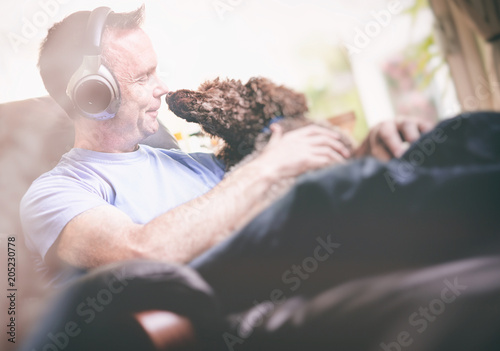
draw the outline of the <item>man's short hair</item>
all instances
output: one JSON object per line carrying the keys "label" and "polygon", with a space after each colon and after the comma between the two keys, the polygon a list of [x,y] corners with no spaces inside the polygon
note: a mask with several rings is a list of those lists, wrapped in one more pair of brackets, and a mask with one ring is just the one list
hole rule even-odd
{"label": "man's short hair", "polygon": [[[41,43],[38,65],[42,79],[46,89],[52,98],[67,112],[70,117],[74,117],[74,107],[72,102],[66,94],[67,85],[70,79],[73,74],[81,64],[84,54],[84,49],[83,44],[86,32],[87,22],[91,12],[89,11],[79,11],[68,16],[61,21],[53,25],[49,30],[45,40]],[[106,21],[105,31],[111,28],[116,29],[133,29],[140,28],[143,22],[144,14],[144,5],[134,11],[125,13],[110,13]]]}

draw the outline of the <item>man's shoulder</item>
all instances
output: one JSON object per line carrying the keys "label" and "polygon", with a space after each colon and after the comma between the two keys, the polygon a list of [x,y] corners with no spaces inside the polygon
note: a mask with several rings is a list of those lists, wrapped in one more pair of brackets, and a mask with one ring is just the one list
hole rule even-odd
{"label": "man's shoulder", "polygon": [[74,177],[78,175],[81,170],[88,168],[88,166],[75,151],[75,149],[71,149],[71,150],[64,154],[55,166],[50,170],[42,174],[35,180],[34,184],[41,181],[45,179],[49,179],[53,177],[66,177],[64,176]]}
{"label": "man's shoulder", "polygon": [[50,170],[42,174],[37,178],[33,182],[26,193],[24,197],[28,197],[35,194],[49,192],[53,193],[63,191],[69,191],[76,188],[85,190],[94,193],[103,191],[106,185],[102,180],[95,168],[83,159],[74,149],[72,149],[64,154],[56,165]]}

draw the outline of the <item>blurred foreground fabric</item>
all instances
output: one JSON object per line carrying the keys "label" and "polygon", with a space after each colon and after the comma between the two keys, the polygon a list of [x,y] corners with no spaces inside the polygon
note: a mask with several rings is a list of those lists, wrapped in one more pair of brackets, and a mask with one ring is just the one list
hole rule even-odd
{"label": "blurred foreground fabric", "polygon": [[[85,326],[85,333],[72,337],[59,334],[66,350],[80,350],[89,341],[93,350],[108,349],[115,342],[122,349],[148,349],[147,340],[137,327],[123,323],[131,313],[143,309],[168,309],[192,319],[204,350],[436,350],[497,350],[500,346],[500,191],[500,115],[495,113],[473,113],[459,116],[442,123],[415,143],[401,158],[384,164],[370,157],[305,175],[291,191],[229,239],[201,255],[187,266],[180,267],[152,261],[133,261],[102,268],[83,276],[61,293],[43,318],[46,323],[37,330],[26,349],[39,348],[54,343],[53,336],[71,321]],[[125,275],[130,288],[104,298],[117,269]],[[109,304],[99,312],[82,316],[87,299],[98,295]]]}

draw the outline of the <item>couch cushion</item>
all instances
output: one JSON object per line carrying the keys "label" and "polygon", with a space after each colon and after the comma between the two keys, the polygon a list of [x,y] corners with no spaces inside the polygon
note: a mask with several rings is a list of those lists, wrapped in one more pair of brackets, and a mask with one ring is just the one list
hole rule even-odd
{"label": "couch cushion", "polygon": [[63,110],[49,97],[43,97],[26,100],[0,104],[0,165],[2,172],[0,179],[0,186],[2,190],[2,197],[0,201],[0,232],[15,234],[20,233],[20,225],[18,217],[18,208],[20,200],[33,180],[56,165],[62,154],[69,150],[73,144],[74,134],[72,123]]}

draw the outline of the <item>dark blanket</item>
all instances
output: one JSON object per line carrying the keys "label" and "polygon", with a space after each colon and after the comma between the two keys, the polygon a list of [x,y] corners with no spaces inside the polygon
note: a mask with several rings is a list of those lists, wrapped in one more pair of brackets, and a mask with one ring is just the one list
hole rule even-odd
{"label": "dark blanket", "polygon": [[476,113],[456,117],[441,123],[432,131],[424,135],[399,159],[384,163],[372,158],[362,159],[308,174],[284,197],[262,213],[243,229],[228,240],[190,263],[208,282],[225,303],[226,311],[231,312],[250,305],[256,299],[268,298],[270,290],[278,288],[289,294],[310,289],[314,291],[356,279],[403,269],[413,269],[479,255],[498,254],[500,250],[500,115],[495,113]]}
{"label": "dark blanket", "polygon": [[298,351],[308,350],[321,351],[341,350],[360,351],[448,351],[496,351],[500,349],[500,256],[467,259],[416,270],[405,270],[394,273],[353,280],[310,296],[298,294],[272,302],[268,299],[242,313],[231,316],[232,324],[217,335],[218,339],[211,339],[211,350],[223,350],[248,351],[252,350],[271,351],[277,350]]}
{"label": "dark blanket", "polygon": [[[71,320],[83,328],[78,337],[69,337],[65,350],[95,349],[148,349],[148,341],[128,316],[137,311],[148,309],[166,309],[191,317],[206,350],[449,350],[498,350],[500,319],[500,114],[478,113],[459,116],[441,123],[409,149],[402,158],[384,164],[370,157],[305,175],[292,190],[228,240],[208,251],[185,268],[147,261],[131,262],[104,268],[81,278],[64,291],[48,312],[44,325],[34,333],[26,349],[37,349],[54,342],[52,336],[63,330]],[[106,289],[112,292],[112,302],[91,321],[78,306],[93,296],[107,297]],[[116,281],[116,270],[124,272],[128,286],[119,293],[110,290],[109,281]]]}
{"label": "dark blanket", "polygon": [[[272,329],[264,329],[263,335],[270,337],[269,330],[274,330],[288,349],[298,344],[292,336],[286,343],[280,328],[294,319],[301,328],[289,329],[292,335],[301,335],[304,342],[311,341],[300,330],[308,330],[308,324],[316,325],[309,312],[321,309],[314,301],[318,295],[356,281],[360,282],[358,293],[364,291],[380,277],[397,274],[401,277],[423,271],[432,272],[434,266],[475,257],[500,255],[500,115],[496,113],[473,113],[459,116],[441,123],[433,130],[420,138],[401,158],[385,164],[372,158],[359,159],[346,165],[333,167],[304,176],[288,194],[262,213],[247,226],[225,242],[190,263],[214,289],[227,313],[237,313],[255,305],[269,306],[259,314],[272,319],[280,302],[286,301],[289,312],[281,315]],[[390,330],[397,318],[408,318],[408,313],[401,316],[377,313],[375,307],[390,309],[407,295],[394,278],[384,286],[384,299],[376,300],[363,313],[353,304],[349,327],[343,328],[341,334],[350,333],[341,345],[342,349],[359,349],[354,345],[368,345],[355,342],[357,325],[369,320]],[[421,280],[420,293],[407,301],[406,308],[415,308],[443,288],[444,279],[454,280],[457,273],[444,274],[436,281]],[[499,314],[498,303],[487,299],[481,307],[476,299],[470,308],[489,312],[481,318],[462,321],[480,330]],[[255,345],[236,333],[242,321],[236,318],[235,329],[226,342],[236,350]],[[497,291],[493,296],[500,296],[492,277],[485,275],[476,282],[485,291]],[[323,349],[336,348],[327,341],[340,340],[334,329],[323,328]],[[396,339],[398,335],[379,334],[378,338],[367,338],[373,345],[365,349],[381,349],[379,343]],[[340,305],[325,303],[325,313],[334,316]],[[292,304],[299,296],[302,302],[294,307],[302,312],[297,315]],[[393,344],[391,350],[400,350]],[[418,288],[418,284],[406,288]],[[340,325],[338,320],[332,327]]]}

